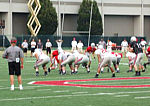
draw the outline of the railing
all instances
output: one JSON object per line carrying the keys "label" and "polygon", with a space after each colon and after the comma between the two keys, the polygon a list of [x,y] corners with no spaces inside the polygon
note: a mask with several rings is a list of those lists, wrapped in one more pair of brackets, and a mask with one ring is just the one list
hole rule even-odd
{"label": "railing", "polygon": [[12,3],[27,3],[29,1],[27,0],[12,0]]}

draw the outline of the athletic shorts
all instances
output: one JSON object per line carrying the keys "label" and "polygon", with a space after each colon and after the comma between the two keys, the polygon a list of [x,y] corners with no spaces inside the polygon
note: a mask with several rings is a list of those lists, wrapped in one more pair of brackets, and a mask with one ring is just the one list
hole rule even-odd
{"label": "athletic shorts", "polygon": [[61,64],[62,66],[66,66],[66,64],[67,64],[71,65],[75,60],[75,56],[71,55],[69,56],[68,56],[66,60],[64,60]]}
{"label": "athletic shorts", "polygon": [[134,63],[135,64],[137,65],[142,64],[143,57],[144,57],[143,53],[138,53],[136,56]]}
{"label": "athletic shorts", "polygon": [[27,48],[24,48],[23,51],[25,53],[27,53]]}
{"label": "athletic shorts", "polygon": [[77,60],[77,62],[75,62],[75,65],[83,64],[87,64],[89,62],[89,58],[86,56],[83,57]]}
{"label": "athletic shorts", "polygon": [[35,49],[36,48],[31,48],[31,53],[34,53]]}
{"label": "athletic shorts", "polygon": [[20,62],[19,63],[13,62],[8,62],[9,71],[9,75],[17,75],[17,76],[21,75],[21,71]]}
{"label": "athletic shorts", "polygon": [[42,67],[45,67],[47,63],[48,64],[50,62],[50,58],[48,56],[47,58],[41,59],[37,61],[36,62],[34,66],[34,67],[38,67],[42,65]]}
{"label": "athletic shorts", "polygon": [[47,53],[48,55],[48,53],[51,54],[51,48],[49,47],[46,49]]}
{"label": "athletic shorts", "polygon": [[103,67],[106,65],[108,65],[108,67],[110,67],[112,63],[112,61],[111,57],[106,57],[102,58],[101,62],[100,62],[98,67],[102,68]]}

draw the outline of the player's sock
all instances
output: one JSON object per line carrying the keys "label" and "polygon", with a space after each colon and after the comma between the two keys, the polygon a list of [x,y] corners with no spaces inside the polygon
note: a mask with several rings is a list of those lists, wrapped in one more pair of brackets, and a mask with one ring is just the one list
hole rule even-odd
{"label": "player's sock", "polygon": [[72,70],[71,73],[72,75],[74,72],[74,70]]}
{"label": "player's sock", "polygon": [[62,75],[65,75],[66,73],[66,71],[64,69],[62,72]]}
{"label": "player's sock", "polygon": [[23,87],[21,83],[19,86],[20,91],[21,90],[23,90]]}
{"label": "player's sock", "polygon": [[90,68],[88,67],[87,69],[87,73],[90,73]]}
{"label": "player's sock", "polygon": [[102,74],[104,72],[104,68],[102,66],[101,71]]}
{"label": "player's sock", "polygon": [[117,69],[117,73],[121,72],[120,71],[118,67]]}
{"label": "player's sock", "polygon": [[11,85],[11,86],[10,90],[13,91],[14,89],[14,85]]}

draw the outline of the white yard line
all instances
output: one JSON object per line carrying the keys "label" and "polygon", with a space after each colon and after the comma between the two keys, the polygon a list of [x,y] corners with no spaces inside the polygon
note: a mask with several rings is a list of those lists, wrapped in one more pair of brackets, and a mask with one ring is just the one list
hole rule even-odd
{"label": "white yard line", "polygon": [[48,91],[52,89],[38,89],[40,90],[36,90],[39,91]]}
{"label": "white yard line", "polygon": [[134,99],[149,99],[150,97],[150,96],[147,96],[143,97],[134,97]]}
{"label": "white yard line", "polygon": [[87,92],[74,92],[71,94],[85,94],[89,92]]}
{"label": "white yard line", "polygon": [[[102,93],[88,94],[76,94],[72,95],[74,94],[70,95],[63,95],[51,96],[47,95],[49,96],[41,96],[31,97],[17,98],[2,99],[0,99],[0,102],[5,101],[12,101],[25,100],[40,99],[54,98],[58,98],[71,97],[87,96],[92,96],[107,95],[116,95],[116,97],[120,97],[127,96],[129,95],[117,95],[120,94],[126,94],[130,93],[128,94],[137,93],[146,93],[150,92],[150,91],[136,91],[134,92],[123,92],[109,93]],[[145,96],[147,97],[135,97],[135,99],[145,99],[150,98],[150,96]]]}
{"label": "white yard line", "polygon": [[61,91],[54,91],[52,92],[58,93],[65,92],[69,92],[69,90],[63,90]]}
{"label": "white yard line", "polygon": [[45,96],[37,97],[39,96],[35,97],[31,97],[19,98],[5,99],[0,99],[0,102],[5,101],[12,101],[25,100],[37,99],[41,99],[54,98],[60,98],[64,97],[62,98],[67,97],[72,97],[85,96],[91,96],[104,95],[111,95],[108,93],[98,93],[94,94],[85,94],[71,95],[64,95],[50,96]]}
{"label": "white yard line", "polygon": [[113,96],[116,97],[125,97],[130,95],[115,95],[117,96]]}

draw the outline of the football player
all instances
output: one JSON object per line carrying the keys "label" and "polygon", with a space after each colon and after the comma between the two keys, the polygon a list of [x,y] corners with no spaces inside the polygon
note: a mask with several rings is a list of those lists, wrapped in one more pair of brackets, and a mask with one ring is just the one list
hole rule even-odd
{"label": "football player", "polygon": [[[129,46],[129,50],[134,52],[136,55],[134,62],[135,76],[139,76],[142,74],[140,72],[142,68],[143,73],[145,71],[144,67],[142,65],[142,60],[144,56],[143,54],[143,50],[141,44],[137,43],[138,39],[134,36],[132,37],[131,38],[131,42]],[[139,71],[138,69],[139,67]]]}
{"label": "football player", "polygon": [[75,72],[73,73],[77,73],[78,71],[79,65],[82,64],[82,66],[86,68],[87,69],[87,73],[91,72],[90,71],[90,68],[88,66],[89,59],[86,55],[82,54],[81,54],[76,50],[75,49],[73,54],[75,57],[75,63],[74,61],[75,68]]}
{"label": "football player", "polygon": [[72,64],[75,60],[75,57],[72,53],[63,51],[61,48],[59,49],[58,50],[58,55],[59,53],[58,57],[59,63],[59,68],[60,74],[65,75],[66,73],[66,65],[68,64],[71,70],[71,74],[74,73],[74,68]]}
{"label": "football player", "polygon": [[50,62],[50,59],[48,55],[47,57],[47,55],[43,53],[41,49],[35,49],[35,53],[34,51],[33,55],[36,59],[36,63],[35,63],[34,67],[36,70],[36,76],[39,76],[39,66],[41,66],[42,65],[44,72],[45,77],[48,73],[47,72],[46,64]]}
{"label": "football player", "polygon": [[[51,63],[49,69],[48,67],[48,72],[50,72],[52,70],[56,69],[57,67],[58,62],[59,64],[58,55],[58,50],[54,50],[52,53],[51,58]],[[54,66],[53,67],[53,65],[54,65]]]}
{"label": "football player", "polygon": [[126,57],[128,58],[129,62],[129,70],[126,72],[133,72],[134,62],[136,55],[135,53],[131,52],[127,52]]}
{"label": "football player", "polygon": [[112,73],[112,77],[115,77],[115,72],[113,68],[111,67],[112,59],[112,54],[110,52],[106,52],[108,51],[102,48],[101,50],[100,47],[98,47],[99,49],[95,51],[95,54],[97,54],[99,65],[98,64],[97,75],[96,73],[95,78],[98,78],[99,75],[102,67],[109,67]]}
{"label": "football player", "polygon": [[96,50],[95,43],[91,43],[91,46],[88,46],[86,50],[85,51],[85,55],[89,58],[89,62],[88,67],[90,68],[91,63],[92,59],[91,54],[92,54],[95,60],[95,52]]}

